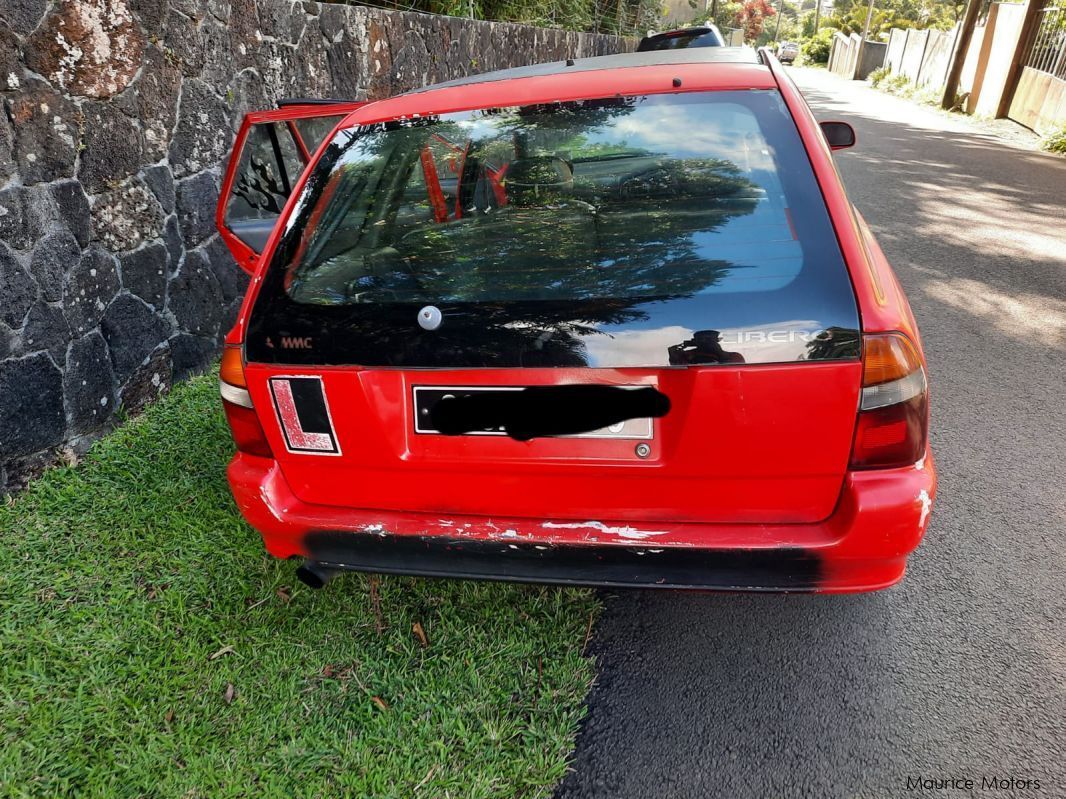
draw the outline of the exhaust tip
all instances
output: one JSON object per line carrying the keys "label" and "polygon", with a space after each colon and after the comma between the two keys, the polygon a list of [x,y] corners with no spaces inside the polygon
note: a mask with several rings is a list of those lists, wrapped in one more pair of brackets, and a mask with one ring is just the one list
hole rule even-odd
{"label": "exhaust tip", "polygon": [[309,560],[296,569],[296,575],[299,580],[310,588],[317,590],[324,588],[337,574],[339,570],[328,567],[316,561]]}

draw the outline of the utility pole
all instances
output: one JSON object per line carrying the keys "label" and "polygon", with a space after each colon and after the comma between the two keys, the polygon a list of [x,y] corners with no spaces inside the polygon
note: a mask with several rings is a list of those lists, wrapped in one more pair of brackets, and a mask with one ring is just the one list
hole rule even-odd
{"label": "utility pole", "polygon": [[781,23],[781,19],[783,15],[784,3],[785,0],[780,0],[777,16],[777,21],[775,27],[774,37],[773,38],[774,42],[777,42]]}
{"label": "utility pole", "polygon": [[982,0],[969,0],[960,29],[956,37],[955,46],[941,104],[944,109],[951,110],[955,106],[958,87],[978,17],[980,9],[983,4]]}
{"label": "utility pole", "polygon": [[862,44],[864,45],[868,37],[871,24],[875,0],[870,0],[866,17],[862,38]]}
{"label": "utility pole", "polygon": [[822,0],[815,0],[815,10],[814,29],[813,34],[817,35],[819,29],[821,8],[822,6]]}
{"label": "utility pole", "polygon": [[856,60],[855,72],[851,78],[856,79],[862,68],[865,46],[872,20],[872,16],[874,8],[875,0],[870,0],[864,26],[864,28],[860,43]]}

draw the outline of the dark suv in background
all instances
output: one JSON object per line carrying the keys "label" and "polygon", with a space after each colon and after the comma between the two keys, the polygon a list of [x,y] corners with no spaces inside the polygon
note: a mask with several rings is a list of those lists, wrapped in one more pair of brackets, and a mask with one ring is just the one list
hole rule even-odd
{"label": "dark suv in background", "polygon": [[713,25],[706,25],[669,31],[648,35],[641,40],[637,48],[637,52],[703,47],[721,47],[726,46],[725,40],[717,27]]}

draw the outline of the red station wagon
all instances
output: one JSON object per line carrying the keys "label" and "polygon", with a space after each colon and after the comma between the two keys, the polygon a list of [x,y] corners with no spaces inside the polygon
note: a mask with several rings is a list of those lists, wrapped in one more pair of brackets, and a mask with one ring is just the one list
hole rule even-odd
{"label": "red station wagon", "polygon": [[318,588],[341,570],[575,584],[773,591],[869,591],[897,582],[926,528],[937,482],[929,450],[926,364],[915,322],[895,276],[868,228],[846,196],[830,150],[855,142],[846,123],[819,123],[771,53],[741,48],[689,48],[582,59],[478,75],[367,104],[297,101],[246,117],[224,181],[217,219],[222,236],[253,280],[222,357],[221,394],[238,451],[227,471],[238,506],[276,557],[302,559],[299,578]]}

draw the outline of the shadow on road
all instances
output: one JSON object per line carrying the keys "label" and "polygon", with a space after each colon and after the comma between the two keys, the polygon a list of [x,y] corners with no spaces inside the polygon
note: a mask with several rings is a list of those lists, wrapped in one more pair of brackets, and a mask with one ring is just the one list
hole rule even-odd
{"label": "shadow on road", "polygon": [[818,117],[850,121],[858,131],[858,147],[837,157],[850,197],[875,230],[915,309],[930,362],[934,444],[941,476],[940,495],[929,532],[902,585],[878,594],[848,597],[716,595],[640,592],[612,594],[593,641],[600,675],[579,740],[574,767],[556,797],[836,797],[905,795],[908,776],[1040,777],[1051,795],[1066,790],[1061,754],[1066,728],[1063,573],[1066,567],[1061,543],[1066,517],[1060,465],[1066,456],[1066,232],[1066,160],[1012,146],[968,123],[822,74],[799,80]]}

